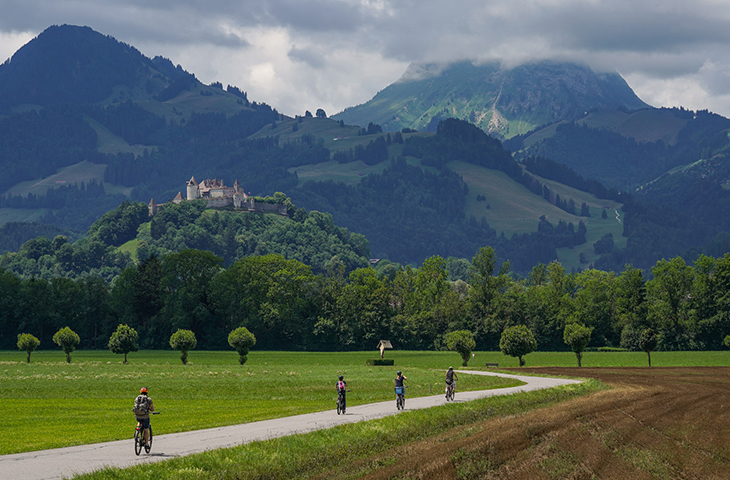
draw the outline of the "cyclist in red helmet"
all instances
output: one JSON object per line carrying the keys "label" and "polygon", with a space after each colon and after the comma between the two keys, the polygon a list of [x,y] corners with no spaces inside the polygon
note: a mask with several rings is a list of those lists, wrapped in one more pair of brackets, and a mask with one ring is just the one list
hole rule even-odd
{"label": "cyclist in red helmet", "polygon": [[150,418],[149,413],[154,411],[153,401],[148,395],[148,390],[145,386],[140,389],[140,394],[136,397],[134,407],[134,412],[139,425],[144,429],[145,446],[146,450],[149,450],[149,438]]}

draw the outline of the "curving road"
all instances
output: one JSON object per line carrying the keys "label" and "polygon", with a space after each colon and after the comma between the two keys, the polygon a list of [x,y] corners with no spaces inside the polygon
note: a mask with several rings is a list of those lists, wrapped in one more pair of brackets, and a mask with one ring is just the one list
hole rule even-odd
{"label": "curving road", "polygon": [[[3,477],[18,480],[46,480],[67,478],[78,474],[92,472],[108,466],[123,468],[144,463],[155,462],[210,450],[235,446],[251,442],[334,427],[338,425],[381,418],[398,413],[394,401],[349,407],[346,415],[337,415],[334,409],[326,411],[244,424],[187,432],[155,436],[151,454],[134,456],[132,439],[125,440],[0,456],[0,471]],[[526,383],[517,387],[468,392],[457,392],[456,401],[461,402],[482,398],[537,390],[581,382],[575,380],[540,377],[534,377],[479,371],[461,370],[457,373],[497,376],[516,379]],[[426,397],[408,398],[406,404],[408,410],[427,408],[445,404],[444,395],[435,395]]]}

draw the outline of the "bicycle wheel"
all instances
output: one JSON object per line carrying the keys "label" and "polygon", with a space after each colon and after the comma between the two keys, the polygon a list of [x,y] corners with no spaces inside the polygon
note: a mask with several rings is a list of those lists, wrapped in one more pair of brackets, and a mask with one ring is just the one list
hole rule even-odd
{"label": "bicycle wheel", "polygon": [[148,453],[150,452],[152,444],[153,437],[151,425],[149,428],[149,441],[148,445],[145,446],[145,452]]}
{"label": "bicycle wheel", "polygon": [[136,455],[139,455],[143,447],[144,441],[144,439],[143,430],[136,428],[135,431],[134,435],[135,451]]}
{"label": "bicycle wheel", "polygon": [[403,406],[403,396],[399,394],[398,396],[397,394],[396,406],[398,410],[401,410]]}
{"label": "bicycle wheel", "polygon": [[338,397],[337,404],[337,414],[339,415],[341,412],[341,402],[339,398]]}

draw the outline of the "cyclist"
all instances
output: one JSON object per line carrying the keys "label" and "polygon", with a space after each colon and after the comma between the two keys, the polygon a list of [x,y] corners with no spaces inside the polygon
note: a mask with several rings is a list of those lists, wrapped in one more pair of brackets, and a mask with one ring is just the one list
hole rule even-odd
{"label": "cyclist", "polygon": [[337,383],[336,382],[336,387],[338,394],[342,399],[341,406],[343,413],[345,412],[346,404],[346,387],[347,385],[344,379],[343,375],[339,375],[339,379]]}
{"label": "cyclist", "polygon": [[397,375],[395,379],[395,386],[398,387],[403,387],[403,381],[408,379],[404,376],[401,371],[397,371]]}
{"label": "cyclist", "polygon": [[453,367],[449,367],[448,372],[447,370],[445,381],[447,388],[447,400],[448,398],[448,388],[452,386],[452,384],[453,384],[455,388],[455,380],[458,380],[458,376],[454,373]]}
{"label": "cyclist", "polygon": [[[149,413],[154,411],[153,401],[148,395],[148,390],[145,386],[140,389],[140,395],[137,396],[135,400],[135,415],[139,426],[144,429],[145,448],[149,450],[149,438],[150,418]],[[137,409],[137,405],[146,405],[146,408]]]}

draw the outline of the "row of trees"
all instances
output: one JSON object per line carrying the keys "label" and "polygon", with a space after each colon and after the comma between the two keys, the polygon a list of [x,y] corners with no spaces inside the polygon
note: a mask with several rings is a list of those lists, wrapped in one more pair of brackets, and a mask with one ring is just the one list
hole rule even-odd
{"label": "row of trees", "polygon": [[[110,338],[107,346],[113,353],[125,355],[123,363],[127,365],[127,355],[131,352],[139,351],[138,341],[139,337],[137,331],[125,324],[120,324]],[[255,336],[242,326],[230,332],[227,343],[239,353],[239,362],[242,366],[247,360],[248,351],[256,342]],[[181,352],[181,360],[183,364],[187,364],[188,352],[197,346],[197,340],[194,333],[189,330],[179,329],[170,336],[169,343],[170,347]],[[80,342],[80,336],[67,326],[54,333],[53,342],[60,346],[66,355],[66,362],[71,364],[71,354]],[[24,333],[18,335],[17,346],[21,350],[25,350],[27,354],[27,363],[30,363],[31,354],[40,344],[40,340],[32,334]]]}
{"label": "row of trees", "polygon": [[187,250],[159,258],[154,256],[127,268],[111,285],[93,276],[76,280],[65,278],[22,280],[8,272],[0,271],[0,348],[11,348],[18,333],[30,333],[39,337],[41,348],[51,348],[51,333],[66,325],[81,334],[80,348],[104,348],[117,324],[125,324],[139,332],[141,349],[169,348],[168,337],[179,329],[192,331],[203,349],[228,349],[227,335],[242,326],[253,332],[260,348],[299,350],[369,350],[385,337],[400,349],[448,349],[449,333],[464,330],[472,332],[477,350],[497,350],[502,334],[509,327],[523,325],[534,333],[536,348],[549,351],[566,350],[565,325],[580,324],[591,330],[589,347],[620,347],[641,351],[641,334],[650,327],[657,335],[657,348],[664,350],[720,349],[730,330],[730,254],[720,258],[701,256],[690,266],[681,257],[659,261],[652,270],[653,279],[647,281],[641,270],[628,266],[619,274],[592,269],[569,275],[559,262],[536,265],[524,280],[511,276],[509,261],[499,266],[492,247],[481,248],[467,267],[467,281],[448,282],[447,261],[437,255],[426,260],[419,268],[401,267],[391,263],[352,270],[348,275],[346,265],[333,255],[325,274],[314,274],[308,265],[275,254],[245,257],[224,269],[222,259],[207,251]]}

